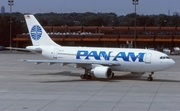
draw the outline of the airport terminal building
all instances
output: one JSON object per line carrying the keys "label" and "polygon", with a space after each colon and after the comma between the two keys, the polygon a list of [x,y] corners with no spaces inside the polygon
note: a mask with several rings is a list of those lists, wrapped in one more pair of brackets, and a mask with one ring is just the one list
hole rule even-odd
{"label": "airport terminal building", "polygon": [[[173,49],[173,47],[179,47],[180,45],[180,27],[128,27],[112,27],[104,26],[100,27],[94,26],[87,26],[89,27],[83,26],[44,26],[44,28],[53,40],[57,43],[61,45],[76,46],[82,46],[103,47],[133,47],[134,43],[135,40],[136,42],[136,47],[141,48],[152,48],[156,49],[161,50],[165,48]],[[29,34],[19,34],[14,38],[13,39],[14,44],[15,43],[16,47],[24,47],[28,45],[31,45]]]}

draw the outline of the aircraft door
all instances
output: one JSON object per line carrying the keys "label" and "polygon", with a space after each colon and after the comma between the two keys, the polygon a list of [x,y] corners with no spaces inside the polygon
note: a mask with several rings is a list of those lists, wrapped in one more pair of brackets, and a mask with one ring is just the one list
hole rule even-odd
{"label": "aircraft door", "polygon": [[153,54],[149,53],[146,53],[145,60],[146,65],[147,64],[151,64],[151,55]]}

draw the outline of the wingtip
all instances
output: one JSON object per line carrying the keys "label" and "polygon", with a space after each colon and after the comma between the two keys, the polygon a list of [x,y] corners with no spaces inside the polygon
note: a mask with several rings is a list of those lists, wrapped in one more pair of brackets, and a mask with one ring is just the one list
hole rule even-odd
{"label": "wingtip", "polygon": [[23,61],[21,62],[27,61],[25,59],[21,59],[18,61]]}

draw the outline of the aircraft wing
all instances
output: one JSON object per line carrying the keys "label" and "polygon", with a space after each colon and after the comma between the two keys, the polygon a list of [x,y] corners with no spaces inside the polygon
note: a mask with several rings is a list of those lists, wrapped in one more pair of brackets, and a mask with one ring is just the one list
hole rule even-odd
{"label": "aircraft wing", "polygon": [[115,66],[120,66],[121,64],[117,62],[105,61],[76,61],[62,60],[22,60],[20,61],[32,62],[36,64],[44,63],[48,63],[49,65],[58,63],[67,64],[82,64],[80,65],[85,64],[98,64],[102,65]]}

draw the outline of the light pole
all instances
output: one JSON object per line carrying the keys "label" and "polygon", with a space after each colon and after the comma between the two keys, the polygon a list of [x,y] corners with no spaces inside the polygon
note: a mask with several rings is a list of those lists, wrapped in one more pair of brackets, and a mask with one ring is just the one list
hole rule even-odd
{"label": "light pole", "polygon": [[12,39],[11,41],[12,37],[12,22],[11,18],[12,20],[11,15],[12,11],[12,7],[14,4],[14,0],[8,0],[8,4],[10,7],[10,52],[12,52],[12,48],[11,50],[12,46]]}
{"label": "light pole", "polygon": [[137,24],[136,21],[137,23],[136,18],[137,20],[136,14],[137,16],[136,11],[136,5],[138,5],[138,0],[132,0],[133,5],[135,5],[135,20],[134,33],[134,48],[136,48],[136,43],[137,33],[136,26]]}

